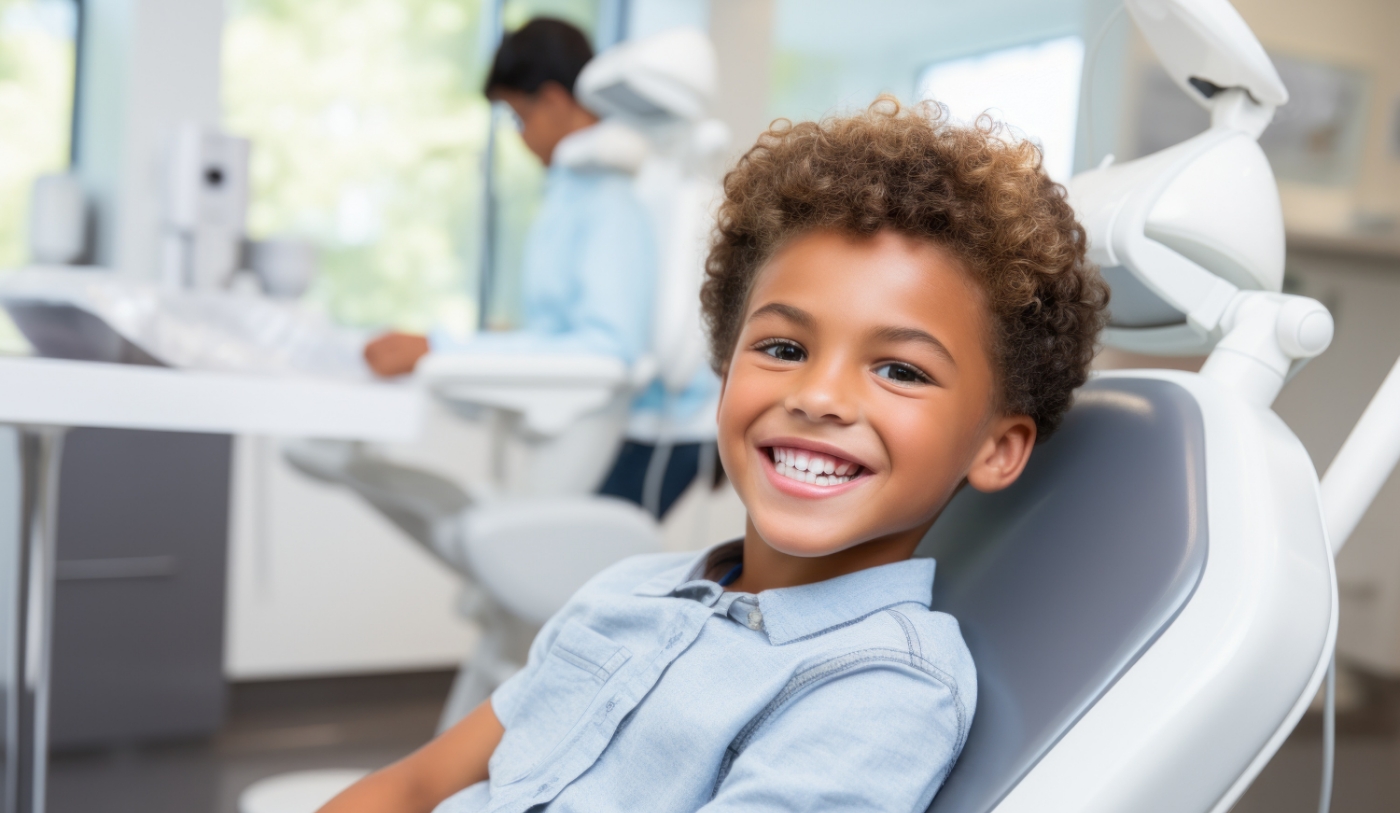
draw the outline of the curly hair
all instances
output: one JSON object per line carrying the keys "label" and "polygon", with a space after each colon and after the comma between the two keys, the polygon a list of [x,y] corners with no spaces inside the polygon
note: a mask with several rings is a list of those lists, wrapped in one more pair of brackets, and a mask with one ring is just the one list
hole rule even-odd
{"label": "curly hair", "polygon": [[1060,186],[1045,174],[1037,146],[1012,137],[985,115],[973,126],[954,125],[936,103],[905,109],[892,97],[882,96],[862,113],[815,122],[776,121],[727,175],[701,296],[715,370],[722,373],[734,351],[749,293],[760,269],[786,241],[802,234],[829,229],[866,237],[885,230],[931,241],[950,252],[985,292],[993,327],[991,354],[998,384],[997,405],[1004,414],[1023,414],[1035,420],[1039,440],[1051,435],[1070,405],[1074,390],[1084,383],[1106,315],[1108,288],[1085,257],[1086,237]]}

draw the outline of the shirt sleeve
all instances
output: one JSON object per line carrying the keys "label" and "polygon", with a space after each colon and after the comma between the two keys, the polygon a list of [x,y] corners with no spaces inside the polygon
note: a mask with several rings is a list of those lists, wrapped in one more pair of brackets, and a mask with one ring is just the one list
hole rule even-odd
{"label": "shirt sleeve", "polygon": [[760,714],[752,734],[739,736],[737,754],[730,754],[714,798],[700,809],[705,813],[736,811],[770,813],[821,810],[922,813],[929,805],[960,752],[972,715],[955,686],[913,668],[889,664],[865,669],[819,685],[783,705],[765,720]]}
{"label": "shirt sleeve", "polygon": [[[571,257],[576,264],[575,293],[568,312],[569,330],[562,332],[546,332],[532,324],[531,314],[526,313],[524,330],[479,334],[465,343],[437,330],[429,336],[433,352],[601,354],[632,362],[649,349],[656,269],[655,247],[646,214],[626,190],[615,189],[588,202],[590,210],[579,213],[586,220],[575,231],[578,244],[552,254],[558,257]],[[540,234],[536,239],[551,239],[550,234]]]}

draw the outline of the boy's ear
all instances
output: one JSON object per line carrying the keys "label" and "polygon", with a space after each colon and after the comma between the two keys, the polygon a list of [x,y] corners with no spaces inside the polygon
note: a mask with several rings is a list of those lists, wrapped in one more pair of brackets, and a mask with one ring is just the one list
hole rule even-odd
{"label": "boy's ear", "polygon": [[981,492],[994,492],[1010,486],[1020,475],[1028,460],[1036,439],[1037,433],[1035,422],[1028,416],[1014,415],[995,418],[983,443],[973,460],[967,475],[967,482]]}

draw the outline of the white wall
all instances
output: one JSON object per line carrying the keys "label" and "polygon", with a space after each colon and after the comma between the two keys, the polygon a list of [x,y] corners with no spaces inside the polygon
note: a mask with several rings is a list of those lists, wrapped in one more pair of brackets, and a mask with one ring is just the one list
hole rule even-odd
{"label": "white wall", "polygon": [[1400,4],[1390,0],[1233,0],[1236,7],[1268,50],[1359,70],[1370,78],[1370,106],[1360,169],[1355,185],[1341,188],[1291,184],[1281,186],[1291,229],[1311,231],[1335,231],[1348,229],[1355,212],[1400,216],[1400,156],[1392,149],[1400,91],[1400,50],[1396,43],[1400,33]]}
{"label": "white wall", "polygon": [[730,128],[733,151],[736,157],[746,151],[769,125],[768,111],[774,28],[775,0],[711,0],[709,23],[718,58],[719,92],[715,115]]}

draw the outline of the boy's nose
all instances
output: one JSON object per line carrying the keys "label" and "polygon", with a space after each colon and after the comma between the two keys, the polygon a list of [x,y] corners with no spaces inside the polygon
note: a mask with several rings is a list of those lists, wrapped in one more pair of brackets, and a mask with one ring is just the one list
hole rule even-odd
{"label": "boy's nose", "polygon": [[858,413],[855,394],[856,382],[847,380],[851,376],[837,365],[810,365],[785,400],[784,406],[791,413],[800,415],[814,422],[831,421],[843,423],[855,422]]}

